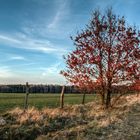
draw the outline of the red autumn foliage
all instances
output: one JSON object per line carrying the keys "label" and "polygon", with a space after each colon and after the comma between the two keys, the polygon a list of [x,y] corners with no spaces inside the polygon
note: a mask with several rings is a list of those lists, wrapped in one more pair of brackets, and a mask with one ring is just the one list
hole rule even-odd
{"label": "red autumn foliage", "polygon": [[138,92],[139,94],[140,90],[140,80],[136,80],[134,84],[133,84],[131,89],[132,89]]}
{"label": "red autumn foliage", "polygon": [[140,49],[139,45],[140,41],[140,32],[135,28],[137,27],[127,26],[124,17],[116,16],[110,8],[103,16],[97,9],[93,14],[90,23],[85,30],[82,30],[82,32],[77,34],[76,36],[72,38],[76,47],[76,49],[70,53],[65,57],[67,69],[60,72],[65,76],[68,81],[82,89],[92,90],[98,88],[102,99],[102,104],[106,104],[106,107],[109,107],[111,103],[111,99],[112,89],[113,85],[119,85],[123,84],[124,85],[128,83],[135,83],[140,80]]}

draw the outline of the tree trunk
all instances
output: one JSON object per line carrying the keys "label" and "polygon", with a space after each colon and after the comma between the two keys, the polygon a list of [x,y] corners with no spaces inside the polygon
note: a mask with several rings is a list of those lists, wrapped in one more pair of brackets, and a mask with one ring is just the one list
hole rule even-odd
{"label": "tree trunk", "polygon": [[137,93],[137,98],[139,96],[140,92],[138,90]]}
{"label": "tree trunk", "polygon": [[65,86],[63,86],[62,89],[60,97],[60,108],[63,108],[64,106],[64,92]]}
{"label": "tree trunk", "polygon": [[26,93],[25,98],[24,109],[26,110],[28,107],[28,100],[29,90],[29,86],[27,81],[26,83]]}
{"label": "tree trunk", "polygon": [[84,91],[82,102],[82,104],[85,104],[85,97],[86,93]]}
{"label": "tree trunk", "polygon": [[103,92],[101,95],[101,102],[103,106],[105,103],[105,94]]}
{"label": "tree trunk", "polygon": [[111,105],[111,90],[109,88],[107,92],[106,103],[106,109],[110,107]]}

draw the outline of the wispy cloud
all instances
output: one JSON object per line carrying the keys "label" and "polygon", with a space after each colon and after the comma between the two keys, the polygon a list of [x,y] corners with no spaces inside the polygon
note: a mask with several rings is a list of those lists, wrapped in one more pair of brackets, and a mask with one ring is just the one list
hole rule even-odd
{"label": "wispy cloud", "polygon": [[59,74],[60,70],[61,63],[60,62],[56,63],[52,65],[49,67],[41,67],[40,70],[44,71],[42,72],[42,76],[45,76],[51,74],[57,74],[55,73]]}
{"label": "wispy cloud", "polygon": [[27,71],[23,73],[22,71],[14,71],[13,72],[12,67],[6,66],[1,66],[0,69],[0,84],[24,84],[28,81],[29,83],[36,84],[41,84],[39,83],[46,84],[46,83],[53,84],[64,84],[66,82],[65,78],[61,75],[59,73],[61,64],[58,62],[59,63],[55,63],[55,64],[50,66],[49,68],[45,67],[41,67],[40,70],[41,70],[38,74],[34,73],[31,74],[31,73]]}
{"label": "wispy cloud", "polygon": [[25,57],[21,56],[13,56],[9,59],[14,60],[26,60]]}
{"label": "wispy cloud", "polygon": [[37,63],[31,62],[33,63],[25,63],[13,65],[11,66],[15,68],[23,67],[24,69],[24,66],[32,66],[36,64]]}
{"label": "wispy cloud", "polygon": [[57,11],[52,21],[50,21],[52,22],[48,24],[48,28],[51,29],[55,29],[57,25],[58,25],[61,20],[62,19],[63,19],[66,14],[68,10],[68,0],[62,0],[62,2],[61,2]]}
{"label": "wispy cloud", "polygon": [[62,84],[66,83],[66,81],[64,77],[60,74],[60,70],[62,69],[62,65],[59,61],[58,63],[56,63],[52,65],[49,67],[41,67],[40,69],[42,72],[40,78],[40,80],[45,80],[50,82],[48,83],[55,84]]}
{"label": "wispy cloud", "polygon": [[4,35],[0,35],[0,40],[7,41],[15,43],[22,43],[20,41],[11,37],[6,36]]}
{"label": "wispy cloud", "polygon": [[[50,1],[51,5],[50,3],[51,10],[44,9],[44,12],[40,15],[39,16],[36,21],[32,20],[32,18],[23,21],[21,31],[30,36],[39,36],[45,38],[47,37],[51,39],[63,39],[67,40],[71,34],[72,33],[71,24],[74,28],[75,27],[75,23],[71,22],[69,22],[69,18],[71,18],[71,1],[67,0],[54,0]],[[41,0],[40,4],[42,2]],[[52,11],[51,12],[51,13],[48,12]],[[47,6],[49,6],[48,4]],[[48,9],[50,9],[49,7]]]}
{"label": "wispy cloud", "polygon": [[[60,84],[65,82],[65,79],[59,74],[60,68],[60,63],[54,64],[53,63],[54,63],[52,59],[52,65],[49,68],[45,67],[44,68],[42,64],[42,69],[36,68],[36,71],[31,72],[31,68],[35,68],[35,66],[38,66],[37,62],[34,61],[34,59],[30,60],[29,58],[33,58],[31,56],[28,58],[25,54],[19,53],[23,51],[20,51],[20,52],[16,54],[11,53],[13,52],[7,53],[6,61],[17,60],[26,60],[26,62],[22,61],[22,63],[13,63],[8,66],[1,66],[0,69],[0,83],[6,84],[11,83],[13,84],[18,83],[24,83],[27,81],[29,81],[31,83],[46,83],[46,81],[53,84]],[[16,34],[10,35],[4,34],[0,34],[0,45],[4,45],[4,44],[8,47],[22,49],[40,53],[40,52],[45,53],[50,53],[51,55],[55,55],[58,59],[59,62],[59,57],[66,53],[67,51],[67,49],[62,49],[65,47],[62,47],[54,45],[49,41],[48,40],[32,38],[24,34],[18,33]],[[38,54],[39,56],[45,54]],[[24,68],[24,73],[23,71]]]}
{"label": "wispy cloud", "polygon": [[0,43],[3,44],[7,44],[8,46],[17,48],[29,50],[33,51],[37,51],[45,53],[60,53],[58,52],[63,53],[67,51],[68,50],[61,48],[59,48],[51,43],[50,41],[41,39],[36,39],[28,37],[27,36],[23,34],[15,35],[9,36],[11,35],[6,35],[0,34]]}
{"label": "wispy cloud", "polygon": [[7,66],[2,66],[4,67],[0,67],[0,78],[8,78],[12,76],[14,74],[10,71],[12,70]]}

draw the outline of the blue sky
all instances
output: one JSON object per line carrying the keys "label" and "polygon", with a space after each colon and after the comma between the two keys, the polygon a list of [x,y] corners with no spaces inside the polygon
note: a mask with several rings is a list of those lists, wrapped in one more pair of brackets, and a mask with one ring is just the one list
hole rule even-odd
{"label": "blue sky", "polygon": [[79,31],[84,28],[89,21],[92,11],[98,8],[103,11],[108,7],[112,6],[115,13],[121,15],[125,16],[129,24],[136,24],[139,28],[140,22],[140,0],[0,0],[0,84],[22,84],[27,81],[31,83],[38,84],[65,84],[65,78],[59,74],[60,70],[65,69],[65,64],[62,55],[66,54],[74,48],[73,43],[70,39],[70,35],[75,35]]}

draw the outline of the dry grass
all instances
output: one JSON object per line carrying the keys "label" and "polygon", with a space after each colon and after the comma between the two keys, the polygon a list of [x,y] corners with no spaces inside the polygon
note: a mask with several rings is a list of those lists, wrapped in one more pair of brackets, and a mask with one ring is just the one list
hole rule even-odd
{"label": "dry grass", "polygon": [[[115,124],[115,123],[119,124],[123,123],[124,119],[127,118],[127,113],[131,111],[131,107],[137,105],[135,104],[140,104],[140,95],[130,95],[128,96],[124,96],[118,101],[116,106],[114,108],[106,110],[103,109],[98,102],[87,103],[86,105],[80,105],[66,106],[64,109],[56,108],[55,109],[45,108],[41,110],[38,110],[34,108],[29,108],[29,109],[25,111],[19,108],[16,108],[8,113],[9,116],[12,116],[12,122],[10,122],[10,129],[12,128],[13,136],[18,135],[18,136],[14,139],[20,139],[23,137],[17,134],[17,128],[18,127],[20,131],[20,128],[27,129],[31,128],[32,129],[27,131],[30,133],[29,139],[34,139],[38,136],[37,140],[41,140],[46,139],[48,140],[53,138],[55,140],[72,139],[76,140],[77,139],[85,139],[90,140],[92,136],[96,139],[102,139],[107,138],[112,135],[107,133],[110,133],[105,130],[109,129],[111,124]],[[3,117],[7,122],[7,126],[8,124],[9,119],[7,116],[3,116]],[[32,133],[35,137],[31,137]],[[15,127],[13,128],[16,124],[17,125],[15,129]],[[34,134],[33,131],[37,132]],[[26,133],[22,135],[24,136]],[[4,125],[3,128],[5,127]]]}

